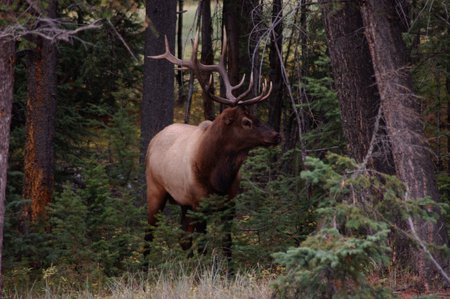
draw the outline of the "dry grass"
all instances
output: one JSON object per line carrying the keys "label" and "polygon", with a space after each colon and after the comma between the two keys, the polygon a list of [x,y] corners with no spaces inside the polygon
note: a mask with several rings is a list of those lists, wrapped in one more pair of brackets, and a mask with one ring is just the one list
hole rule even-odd
{"label": "dry grass", "polygon": [[127,282],[120,280],[115,281],[111,286],[111,295],[106,298],[165,298],[169,299],[176,298],[220,299],[225,298],[270,298],[272,293],[268,280],[256,279],[253,274],[238,274],[232,279],[228,279],[223,275],[215,273],[212,271],[204,271],[200,275],[196,274],[174,276],[165,274],[160,275],[158,279],[150,281],[146,281],[139,278],[130,280],[127,278]]}
{"label": "dry grass", "polygon": [[210,269],[203,269],[186,273],[180,268],[162,272],[151,271],[148,273],[126,274],[119,278],[112,279],[104,286],[102,291],[98,291],[94,292],[87,287],[76,290],[66,290],[56,287],[49,287],[39,290],[33,289],[24,294],[8,294],[10,298],[94,298],[115,298],[126,299],[130,298],[185,299],[189,298],[196,299],[224,299],[231,298],[236,299],[243,298],[247,299],[252,298],[258,299],[271,298],[272,294],[272,290],[270,287],[271,278],[262,278],[255,272],[238,273],[233,278],[229,279],[221,272]]}

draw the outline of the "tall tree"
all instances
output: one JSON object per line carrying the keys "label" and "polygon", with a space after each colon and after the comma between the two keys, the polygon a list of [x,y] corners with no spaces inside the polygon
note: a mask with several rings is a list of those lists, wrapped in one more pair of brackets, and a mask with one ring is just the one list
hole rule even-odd
{"label": "tall tree", "polygon": [[[450,178],[450,59],[449,59],[447,67],[446,89],[447,95],[447,145],[447,173]],[[450,189],[449,187],[447,197],[450,201]]]}
{"label": "tall tree", "polygon": [[280,131],[282,106],[283,90],[282,91],[283,83],[282,72],[281,67],[283,34],[282,11],[282,0],[274,0],[272,8],[272,25],[273,29],[270,35],[271,40],[269,57],[271,70],[270,78],[273,85],[273,89],[270,97],[269,98],[269,123],[276,131]]}
{"label": "tall tree", "polygon": [[[202,0],[200,4],[201,30],[201,63],[206,64],[213,64],[214,60],[214,54],[212,44],[212,35],[213,29],[212,29],[211,6],[211,0]],[[204,115],[205,119],[212,120],[214,119],[214,104],[208,93],[202,90],[203,105],[204,111]]]}
{"label": "tall tree", "polygon": [[[31,206],[26,207],[25,214],[34,221],[45,214],[45,209],[52,197],[54,185],[54,143],[57,81],[56,74],[57,53],[55,45],[53,41],[37,36],[31,38],[37,46],[30,52],[27,70],[27,88],[28,92],[26,118],[26,138],[24,164],[24,187],[23,194],[25,199],[31,199]],[[47,17],[51,19],[55,19],[57,14],[57,0],[52,0],[48,2]]]}
{"label": "tall tree", "polygon": [[176,0],[163,1],[155,0],[146,0],[146,17],[148,26],[145,32],[145,41],[144,52],[145,56],[144,69],[144,81],[143,100],[141,106],[141,160],[144,160],[147,146],[151,138],[163,128],[173,121],[174,91],[174,76],[173,65],[166,61],[162,60],[157,60],[146,58],[151,55],[158,55],[164,52],[164,39],[166,35],[171,49],[174,49],[176,26]]}
{"label": "tall tree", "polygon": [[[7,177],[8,162],[9,142],[12,104],[13,98],[14,72],[15,52],[15,42],[12,36],[4,36],[0,38],[0,121],[0,298],[3,298],[3,290],[2,286],[3,281],[2,270],[3,234],[5,215],[5,204]],[[1,1],[0,4],[10,5],[9,1]]]}
{"label": "tall tree", "polygon": [[[226,58],[230,82],[234,85],[238,83],[241,78],[240,75],[244,73],[248,74],[259,67],[256,65],[252,65],[252,60],[250,56],[256,47],[257,42],[255,39],[251,40],[250,34],[254,28],[255,23],[260,16],[258,15],[257,11],[259,7],[259,0],[247,0],[243,1],[232,0],[228,1],[224,1],[223,8],[223,25],[227,33],[228,41],[227,57]],[[254,94],[258,93],[258,74],[255,72]],[[237,92],[245,90],[245,83]],[[223,92],[223,88],[221,88],[221,92]],[[256,34],[258,38],[260,36]]]}
{"label": "tall tree", "polygon": [[[328,49],[331,60],[335,85],[339,101],[343,129],[351,155],[357,162],[363,162],[370,149],[375,123],[380,105],[380,99],[375,81],[375,77],[368,45],[363,32],[363,23],[358,3],[348,2],[320,0],[321,8],[327,37]],[[394,173],[393,164],[389,150],[384,132],[380,130],[381,125],[375,133],[378,134],[375,151],[368,162],[378,170],[388,173]]]}
{"label": "tall tree", "polygon": [[[425,138],[418,98],[414,93],[412,80],[408,68],[408,56],[405,45],[402,39],[400,22],[395,10],[395,2],[390,0],[367,0],[362,3],[361,10],[366,35],[371,55],[380,96],[382,109],[385,116],[388,135],[392,143],[392,150],[396,173],[406,186],[406,200],[412,200],[429,197],[438,202],[439,198],[434,172],[434,167],[427,142]],[[411,223],[411,229],[416,232],[422,242],[428,242],[440,245],[446,245],[448,241],[445,225],[440,220],[436,223],[428,222],[415,218]],[[415,269],[425,287],[427,287],[427,283],[437,278],[435,268],[428,256],[422,251],[415,250],[411,254],[410,266]],[[442,258],[440,262],[448,265],[449,261]]]}
{"label": "tall tree", "polygon": [[[183,32],[183,28],[184,0],[178,0],[178,10],[177,31],[176,36],[177,34],[177,57],[180,59],[184,58],[183,57],[183,38],[182,40]],[[183,72],[182,70],[178,70],[177,74],[178,94],[178,101],[177,99],[178,104],[182,104],[184,102],[185,98],[183,88]]]}
{"label": "tall tree", "polygon": [[227,33],[228,42],[227,57],[226,56],[227,61],[228,71],[230,79],[231,84],[235,85],[239,82],[240,78],[239,50],[239,40],[240,32],[239,27],[240,5],[240,1],[234,0],[230,0],[228,1],[224,1],[223,6],[223,19],[224,27]]}

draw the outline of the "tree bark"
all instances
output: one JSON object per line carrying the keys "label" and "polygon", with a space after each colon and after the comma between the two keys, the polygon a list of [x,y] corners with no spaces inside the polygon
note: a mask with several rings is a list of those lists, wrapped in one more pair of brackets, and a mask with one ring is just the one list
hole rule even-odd
{"label": "tree bark", "polygon": [[280,131],[282,106],[283,92],[283,82],[281,66],[283,34],[282,13],[282,0],[274,0],[272,10],[272,25],[274,28],[271,34],[271,40],[269,57],[271,70],[270,77],[273,87],[272,93],[269,98],[269,123],[276,131]]}
{"label": "tree bark", "polygon": [[[249,63],[249,70],[253,75],[255,79],[260,77],[260,71],[259,67],[261,62],[259,47],[259,43],[264,31],[263,24],[263,16],[262,5],[259,0],[254,0],[246,2],[245,15],[251,16],[249,24],[247,31],[249,36],[249,55],[248,59]],[[259,85],[256,79],[252,90],[252,97],[259,93]],[[255,113],[254,107],[250,107]]]}
{"label": "tree bark", "polygon": [[239,25],[239,21],[240,12],[239,7],[240,1],[234,0],[230,0],[228,1],[224,1],[223,6],[223,17],[224,27],[227,33],[228,43],[227,60],[228,72],[231,84],[234,85],[238,83],[240,79],[239,51],[239,38],[240,34]]}
{"label": "tree bark", "polygon": [[172,64],[165,60],[158,60],[146,58],[151,55],[158,55],[165,52],[164,40],[164,36],[167,36],[170,48],[174,50],[176,26],[176,0],[161,1],[157,0],[146,0],[146,16],[149,24],[145,32],[145,41],[144,52],[145,56],[144,69],[144,81],[143,100],[141,106],[141,161],[144,161],[147,147],[150,140],[154,136],[162,129],[173,121],[174,92],[174,68]]}
{"label": "tree bark", "polygon": [[[407,193],[407,199],[412,200],[430,196],[435,201],[440,200],[435,179],[434,168],[428,145],[425,138],[420,112],[420,104],[413,91],[412,79],[408,69],[408,57],[401,33],[401,27],[394,6],[394,1],[388,0],[368,0],[363,2],[361,9],[365,31],[371,55],[380,96],[382,109],[386,119],[387,131],[392,144],[392,151],[397,175],[405,185]],[[419,219],[414,219],[414,226],[419,236],[423,241],[440,245],[448,245],[446,227],[440,218],[436,224]],[[442,282],[441,278],[423,251],[413,250],[411,254],[410,265],[418,274],[423,287],[427,288],[429,282]],[[440,262],[448,266],[449,261],[441,257]]]}
{"label": "tree bark", "polygon": [[[0,298],[3,298],[3,281],[2,268],[3,238],[3,234],[5,215],[5,210],[6,188],[7,180],[8,158],[10,135],[11,113],[13,97],[14,75],[15,51],[15,42],[12,37],[4,37],[0,39],[0,122]],[[2,4],[5,2],[0,2]]]}
{"label": "tree bark", "polygon": [[[447,98],[448,99],[447,104],[447,127],[446,125],[447,133],[447,173],[450,178],[450,61],[448,61],[447,70],[446,86]],[[447,197],[450,201],[450,187],[447,192]]]}
{"label": "tree bark", "polygon": [[[182,52],[183,48],[182,42],[183,43],[182,37],[183,31],[183,18],[184,0],[178,0],[178,11],[177,32],[177,56],[180,60],[184,57]],[[183,87],[183,71],[178,69],[177,73],[178,95],[178,100],[177,102],[180,106],[185,101],[185,97]]]}
{"label": "tree bark", "polygon": [[[327,36],[328,49],[331,60],[335,85],[339,101],[343,129],[351,155],[359,163],[363,162],[369,150],[374,132],[375,123],[380,105],[380,99],[375,81],[374,71],[368,45],[364,35],[362,17],[357,3],[337,1],[319,0],[321,8]],[[388,142],[382,142],[387,140],[386,133],[379,129],[377,135],[375,151],[368,161],[370,166],[380,171],[391,174],[395,172]]]}
{"label": "tree bark", "polygon": [[[27,72],[27,89],[28,95],[27,99],[26,122],[26,138],[24,164],[24,186],[23,193],[24,199],[31,199],[31,206],[25,207],[25,212],[26,218],[30,218],[33,222],[45,216],[45,210],[52,197],[54,185],[54,145],[56,102],[57,84],[56,71],[57,55],[54,43],[40,37],[35,37],[36,48],[30,54]],[[57,0],[49,1],[47,18],[56,18]]]}
{"label": "tree bark", "polygon": [[[212,44],[212,31],[211,6],[210,0],[202,0],[200,4],[201,6],[200,12],[201,18],[201,63],[206,64],[214,64],[214,56]],[[214,109],[214,105],[212,100],[208,94],[202,90],[202,94],[204,113],[204,118],[207,120],[212,120],[215,118]],[[215,90],[211,90],[212,94]]]}
{"label": "tree bark", "polygon": [[[246,0],[241,2],[238,13],[239,19],[238,18],[239,28],[239,58],[240,72],[249,75],[252,70],[252,58],[251,56],[254,50],[261,35],[261,33],[251,32],[258,29],[254,27],[262,26],[262,24],[258,24],[261,20],[261,8],[258,0]],[[251,34],[253,33],[253,39]],[[247,88],[242,88],[245,90]],[[256,36],[256,40],[254,39]],[[252,96],[252,94],[248,96]]]}

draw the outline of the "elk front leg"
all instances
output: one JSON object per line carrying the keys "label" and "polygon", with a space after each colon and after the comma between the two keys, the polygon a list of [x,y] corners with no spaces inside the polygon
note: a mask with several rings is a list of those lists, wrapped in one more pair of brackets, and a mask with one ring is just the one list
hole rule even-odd
{"label": "elk front leg", "polygon": [[[181,206],[181,224],[182,228],[187,234],[188,235],[184,236],[180,242],[180,244],[183,250],[188,250],[191,248],[192,244],[192,237],[191,235],[194,231],[195,227],[193,223],[193,219],[189,216],[187,215],[188,211],[190,211],[193,209],[189,206]],[[188,254],[192,256],[192,253]]]}
{"label": "elk front leg", "polygon": [[[195,231],[199,233],[206,234],[206,221],[202,220],[194,219],[188,215],[187,216],[188,212],[194,210],[189,206],[182,206],[181,221],[182,229],[189,234],[191,234]],[[192,236],[188,235],[181,240],[180,244],[183,250],[189,250],[192,246]],[[205,251],[205,246],[204,242],[200,242],[198,250],[199,254],[204,254],[206,250]],[[188,255],[192,256],[192,252]]]}

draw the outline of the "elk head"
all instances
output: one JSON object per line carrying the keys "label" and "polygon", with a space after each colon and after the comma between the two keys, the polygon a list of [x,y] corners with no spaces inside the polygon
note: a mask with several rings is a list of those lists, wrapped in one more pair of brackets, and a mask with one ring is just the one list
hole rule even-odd
{"label": "elk head", "polygon": [[238,151],[247,150],[259,146],[270,146],[279,144],[281,140],[280,134],[275,131],[269,126],[263,123],[251,113],[249,109],[245,106],[238,106],[225,109],[216,119],[216,121],[221,123],[226,128],[224,137],[227,140],[233,140],[236,142],[229,143],[228,146],[234,146],[234,150]]}

